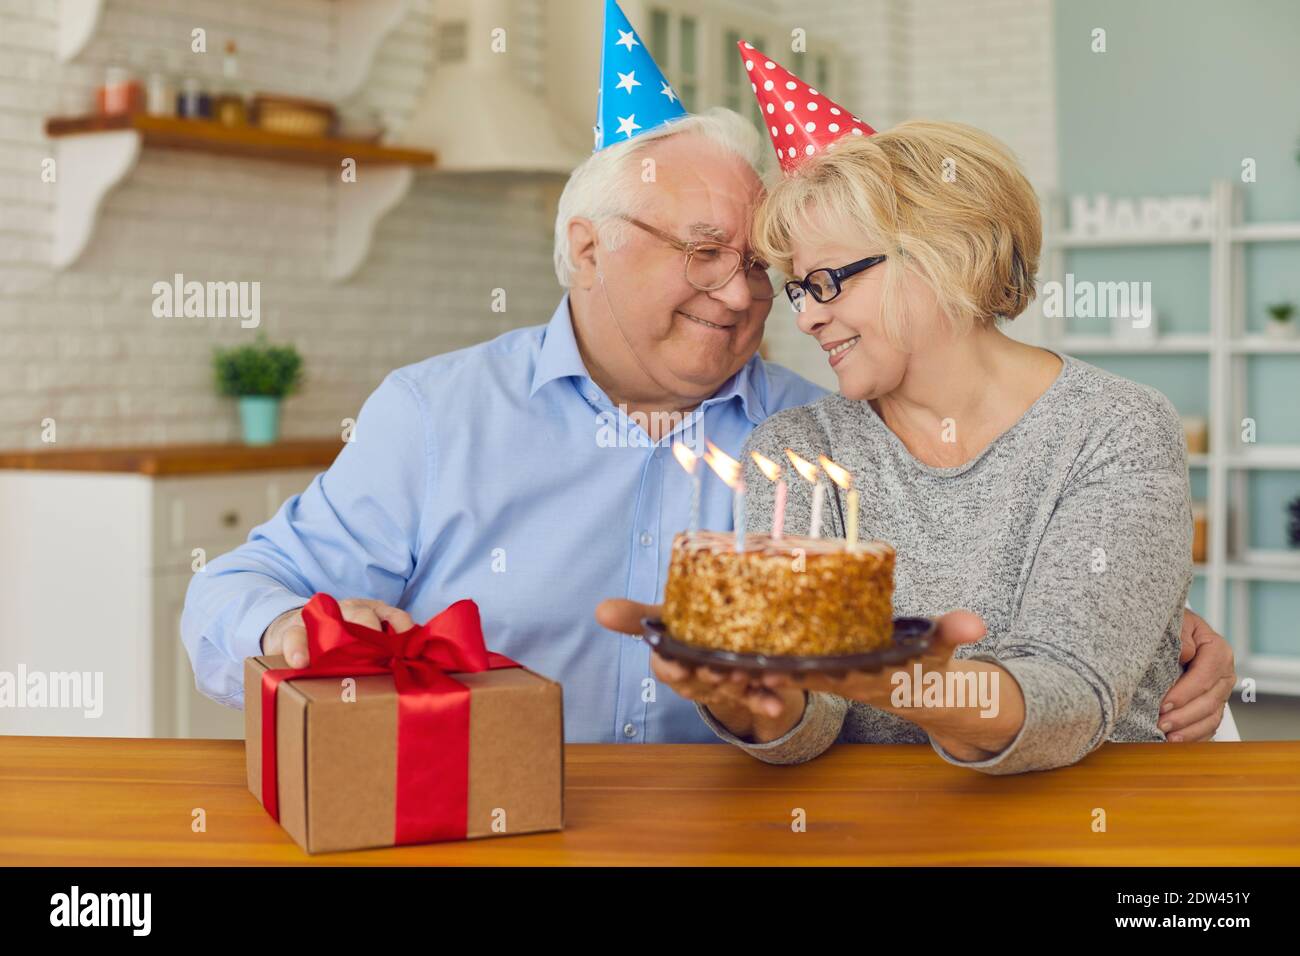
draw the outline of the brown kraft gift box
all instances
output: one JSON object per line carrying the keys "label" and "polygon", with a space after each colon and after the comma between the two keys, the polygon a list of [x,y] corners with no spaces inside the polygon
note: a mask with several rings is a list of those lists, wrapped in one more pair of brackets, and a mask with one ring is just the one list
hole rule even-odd
{"label": "brown kraft gift box", "polygon": [[[392,675],[355,677],[355,701],[343,700],[343,677],[290,678],[281,683],[276,694],[277,770],[281,826],[308,853],[390,846],[394,844],[398,695]],[[561,685],[520,666],[448,675],[471,690],[466,837],[477,838],[563,829],[563,722]],[[265,807],[261,783],[262,762],[261,685],[263,672],[288,666],[281,655],[245,659],[245,709],[246,761],[249,789]]]}

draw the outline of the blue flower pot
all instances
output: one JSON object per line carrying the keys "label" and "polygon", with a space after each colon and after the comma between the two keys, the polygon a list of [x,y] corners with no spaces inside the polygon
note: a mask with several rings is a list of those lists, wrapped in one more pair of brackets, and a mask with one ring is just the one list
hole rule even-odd
{"label": "blue flower pot", "polygon": [[244,443],[248,445],[265,445],[272,444],[278,439],[279,423],[280,399],[270,396],[241,396],[238,401]]}

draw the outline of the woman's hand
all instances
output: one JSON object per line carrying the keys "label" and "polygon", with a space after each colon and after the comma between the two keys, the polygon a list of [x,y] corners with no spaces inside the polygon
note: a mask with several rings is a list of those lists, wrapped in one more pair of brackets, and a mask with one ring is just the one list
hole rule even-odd
{"label": "woman's hand", "polygon": [[[653,653],[651,663],[656,678],[684,698],[703,704],[720,723],[736,736],[758,743],[775,740],[793,728],[802,719],[807,693],[800,687],[770,688],[740,671],[725,672],[706,667],[691,667]],[[601,603],[596,610],[596,620],[607,629],[640,636],[643,632],[641,618],[661,616],[661,606],[643,604],[623,599],[611,599]]]}
{"label": "woman's hand", "polygon": [[[954,659],[953,653],[958,646],[979,641],[987,631],[981,619],[971,611],[957,610],[937,619],[937,632],[929,650],[918,659],[873,673],[856,671],[838,677],[816,674],[791,675],[775,673],[764,674],[763,684],[773,690],[795,687],[830,692],[905,717],[918,725],[956,759],[970,761],[986,759],[1006,748],[1015,738],[1024,722],[1024,700],[1017,683],[1007,670],[987,662]],[[945,674],[976,674],[976,687],[985,671],[984,686],[991,690],[991,716],[984,716],[984,707],[979,700],[967,701],[964,707],[951,706],[945,698],[941,706],[913,706],[910,693],[902,704],[894,703],[899,684],[894,675],[905,674],[909,685],[914,679],[918,663],[927,679],[936,672],[947,687]]]}
{"label": "woman's hand", "polygon": [[1191,742],[1209,740],[1217,730],[1237,680],[1232,647],[1198,615],[1185,609],[1181,633],[1180,663],[1187,665],[1186,671],[1175,683],[1163,700],[1158,724],[1169,742]]}

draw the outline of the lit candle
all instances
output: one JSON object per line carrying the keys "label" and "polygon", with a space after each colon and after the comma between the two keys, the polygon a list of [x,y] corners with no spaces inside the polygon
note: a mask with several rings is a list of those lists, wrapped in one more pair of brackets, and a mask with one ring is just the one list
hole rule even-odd
{"label": "lit candle", "polygon": [[783,538],[783,528],[788,491],[785,479],[778,479],[775,495],[772,536],[774,540],[779,541]]}
{"label": "lit candle", "polygon": [[730,457],[711,442],[706,442],[707,450],[703,457],[704,461],[733,492],[733,521],[735,529],[735,551],[740,552],[745,551],[745,523],[744,500],[745,486],[741,477],[741,467],[738,461]]}
{"label": "lit candle", "polygon": [[767,479],[776,482],[775,499],[771,536],[774,541],[778,541],[782,539],[787,496],[787,486],[785,481],[781,476],[781,469],[777,463],[754,451],[751,456]]}
{"label": "lit candle", "polygon": [[801,477],[813,485],[812,510],[808,536],[814,538],[820,537],[821,517],[824,495],[824,488],[819,479],[819,471],[817,466],[795,454],[792,450],[788,448],[784,451]]}
{"label": "lit candle", "polygon": [[857,490],[852,488],[852,474],[823,455],[819,459],[821,466],[841,490],[847,490],[845,525],[846,529],[846,544],[848,551],[856,550],[858,542],[859,495]]}
{"label": "lit candle", "polygon": [[699,530],[702,472],[698,465],[699,456],[688,446],[680,442],[674,442],[673,447],[673,453],[680,466],[692,477],[692,493],[689,532],[691,537],[697,536]]}
{"label": "lit candle", "polygon": [[746,523],[744,496],[746,490],[743,481],[738,476],[733,491],[733,519],[735,530],[735,551],[739,553],[745,551]]}
{"label": "lit candle", "polygon": [[825,489],[824,485],[819,480],[814,487],[810,520],[809,538],[821,538],[821,526]]}
{"label": "lit candle", "polygon": [[858,489],[850,489],[847,496],[848,513],[847,518],[847,546],[850,551],[856,550],[858,542],[859,496]]}

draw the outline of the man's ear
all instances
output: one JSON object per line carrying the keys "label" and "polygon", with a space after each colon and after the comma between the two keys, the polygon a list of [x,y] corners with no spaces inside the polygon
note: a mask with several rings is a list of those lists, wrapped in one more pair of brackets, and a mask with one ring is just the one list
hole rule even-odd
{"label": "man's ear", "polygon": [[573,265],[573,285],[583,289],[591,289],[597,281],[598,265],[598,256],[600,249],[599,234],[595,223],[585,217],[573,217],[568,224],[568,236],[571,261]]}

